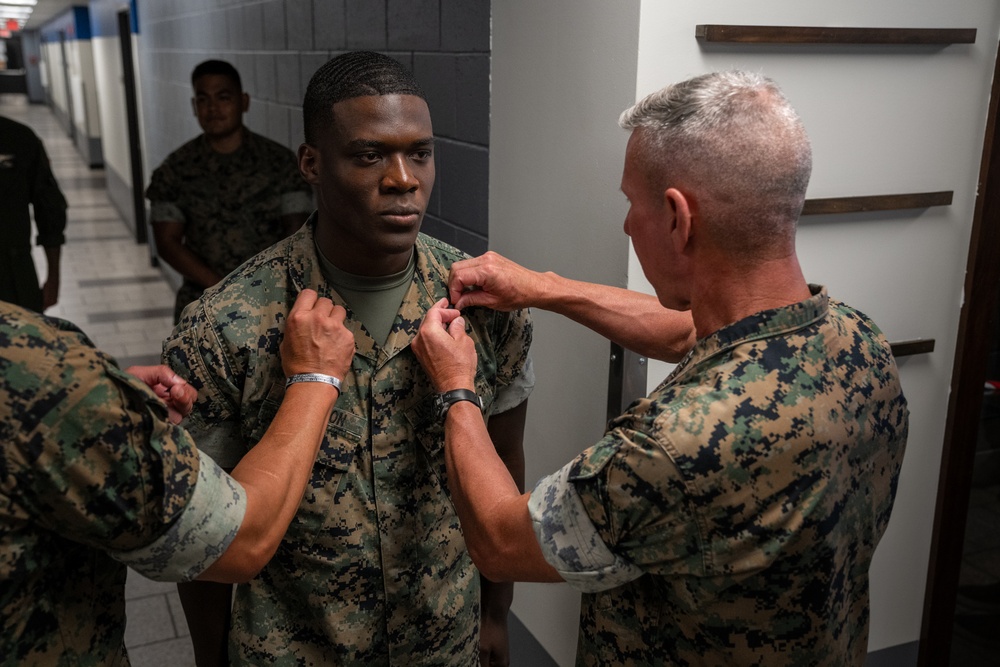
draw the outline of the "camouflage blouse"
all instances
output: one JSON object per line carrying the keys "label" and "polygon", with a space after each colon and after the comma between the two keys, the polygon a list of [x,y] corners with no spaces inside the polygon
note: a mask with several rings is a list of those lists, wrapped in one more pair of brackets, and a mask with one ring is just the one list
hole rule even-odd
{"label": "camouflage blouse", "polygon": [[241,522],[246,503],[244,490],[197,450],[185,430],[168,422],[166,406],[141,381],[123,372],[73,325],[0,302],[0,439],[4,444],[0,461],[0,663],[9,665],[128,665],[124,648],[126,564],[152,579],[167,580],[191,579],[212,564],[231,542]]}
{"label": "camouflage blouse", "polygon": [[[427,309],[446,295],[449,266],[465,255],[443,243],[421,234],[416,241],[416,272],[384,346],[378,346],[348,307],[347,327],[355,334],[356,350],[299,510],[274,558],[258,577],[237,589],[229,656],[237,664],[299,665],[478,665],[479,577],[467,553],[458,518],[447,492],[443,429],[433,405],[434,389],[409,346]],[[346,306],[323,278],[314,245],[315,215],[298,233],[258,255],[188,308],[164,349],[166,361],[200,390],[190,422],[199,442],[231,465],[260,440],[282,399],[285,381],[278,353],[288,310],[306,286]],[[476,386],[488,416],[494,411],[497,394],[517,381],[527,358],[532,328],[526,312],[502,313],[476,307],[463,312],[479,356]]]}
{"label": "camouflage blouse", "polygon": [[908,412],[890,347],[876,325],[858,311],[829,299],[821,288],[813,287],[814,296],[793,306],[761,312],[704,337],[659,387],[610,423],[607,436],[557,473],[540,481],[529,504],[545,558],[584,593],[577,663],[581,665],[864,665],[868,638],[869,564],[890,517],[907,435]]}
{"label": "camouflage blouse", "polygon": [[[145,195],[151,202],[150,221],[184,223],[184,244],[217,274],[224,276],[248,259],[286,236],[281,217],[291,214],[309,214],[313,209],[311,189],[300,176],[294,152],[267,138],[245,129],[245,138],[239,149],[230,154],[220,154],[211,149],[203,135],[191,140],[169,155],[153,173]],[[184,306],[198,298],[202,291],[198,284],[185,280],[178,294],[175,320]]]}

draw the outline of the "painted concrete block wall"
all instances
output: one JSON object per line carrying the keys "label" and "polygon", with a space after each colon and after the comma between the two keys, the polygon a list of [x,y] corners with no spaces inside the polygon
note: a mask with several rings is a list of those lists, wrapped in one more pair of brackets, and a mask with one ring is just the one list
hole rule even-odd
{"label": "painted concrete block wall", "polygon": [[301,101],[312,72],[331,57],[348,50],[367,49],[388,53],[413,70],[427,94],[437,140],[437,180],[423,230],[474,254],[487,248],[487,191],[488,185],[490,4],[488,0],[171,0],[139,0],[139,70],[142,74],[143,113],[145,126],[147,175],[173,150],[199,132],[191,107],[190,71],[208,57],[229,60],[239,71],[252,102],[245,120],[250,128],[296,150],[303,140]]}

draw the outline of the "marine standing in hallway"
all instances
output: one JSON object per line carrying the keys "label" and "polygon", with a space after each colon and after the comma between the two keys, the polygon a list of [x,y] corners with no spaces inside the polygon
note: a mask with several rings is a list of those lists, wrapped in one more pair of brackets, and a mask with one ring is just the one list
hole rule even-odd
{"label": "marine standing in hallway", "polygon": [[[446,293],[449,267],[467,255],[419,232],[435,179],[434,137],[428,105],[413,76],[393,58],[362,51],[336,57],[313,74],[303,105],[306,143],[299,150],[300,172],[317,190],[318,210],[298,232],[246,263],[188,309],[165,346],[165,360],[199,390],[190,421],[200,445],[228,466],[253,449],[284,390],[278,348],[290,299],[307,286],[345,306],[357,348],[306,495],[278,553],[257,579],[237,589],[228,658],[234,664],[466,667],[507,664],[507,617],[513,587],[481,580],[471,561],[444,481],[443,438],[435,392],[409,346],[425,313]],[[527,311],[504,313],[481,307],[467,314],[479,354],[476,388],[492,439],[512,478],[523,479],[522,435],[528,396],[533,385],[529,356],[532,326]]]}
{"label": "marine standing in hallway", "polygon": [[310,188],[300,177],[292,151],[272,140],[250,131],[243,124],[243,116],[249,109],[249,95],[243,91],[238,71],[226,61],[210,60],[197,65],[192,74],[193,110],[204,133],[175,150],[153,173],[145,195],[151,204],[151,219],[158,256],[182,275],[184,281],[177,294],[174,322],[179,320],[183,308],[247,259],[299,228],[313,208]]}

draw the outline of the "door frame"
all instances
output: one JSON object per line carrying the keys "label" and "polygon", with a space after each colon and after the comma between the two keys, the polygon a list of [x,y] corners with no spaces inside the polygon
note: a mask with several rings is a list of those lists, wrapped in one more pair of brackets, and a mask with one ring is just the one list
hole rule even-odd
{"label": "door frame", "polygon": [[989,331],[1000,287],[1000,133],[996,132],[1000,102],[1000,49],[998,49],[984,139],[978,190],[972,227],[964,288],[965,301],[961,309],[945,430],[917,665],[921,667],[936,667],[949,664],[953,622],[962,557],[987,361],[992,344],[982,332]]}
{"label": "door frame", "polygon": [[141,138],[138,109],[138,92],[136,83],[134,57],[132,42],[132,15],[130,9],[122,9],[117,14],[117,22],[123,71],[123,84],[124,88],[131,171],[133,213],[135,221],[135,235],[137,244],[145,244],[148,239],[144,195],[144,174],[142,161]]}

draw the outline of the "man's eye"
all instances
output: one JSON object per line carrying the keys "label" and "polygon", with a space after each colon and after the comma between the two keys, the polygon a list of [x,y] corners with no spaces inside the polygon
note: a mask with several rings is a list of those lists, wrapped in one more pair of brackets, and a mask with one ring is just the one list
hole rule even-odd
{"label": "man's eye", "polygon": [[415,159],[422,160],[429,160],[432,156],[432,151],[428,149],[426,150],[422,150],[416,151],[413,155]]}
{"label": "man's eye", "polygon": [[380,159],[380,155],[375,152],[369,152],[363,153],[357,155],[358,159],[364,162],[372,163],[376,162]]}

